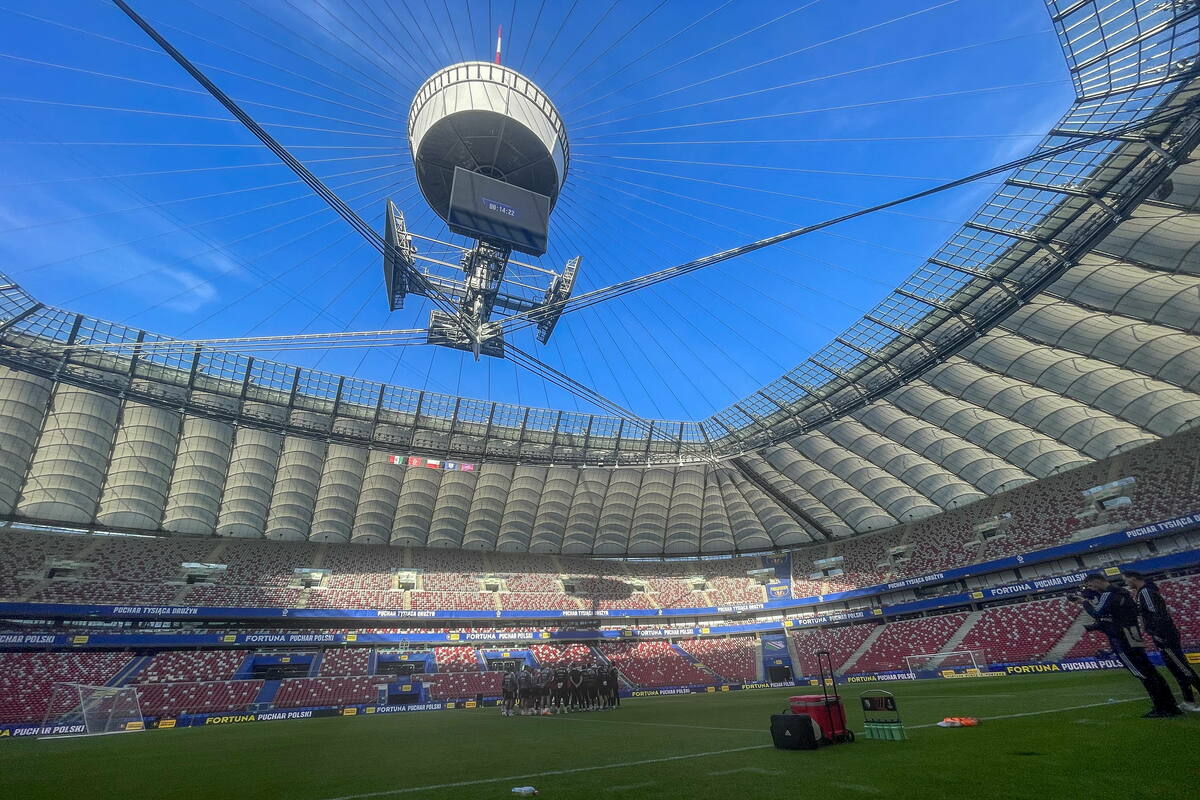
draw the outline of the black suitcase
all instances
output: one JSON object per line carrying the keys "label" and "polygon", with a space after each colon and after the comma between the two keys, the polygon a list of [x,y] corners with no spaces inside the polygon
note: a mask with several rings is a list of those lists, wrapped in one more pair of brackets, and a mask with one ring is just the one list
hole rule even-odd
{"label": "black suitcase", "polygon": [[809,715],[788,713],[772,714],[770,727],[774,745],[777,749],[800,750],[813,750],[818,748],[821,736],[821,732],[817,723],[813,721]]}

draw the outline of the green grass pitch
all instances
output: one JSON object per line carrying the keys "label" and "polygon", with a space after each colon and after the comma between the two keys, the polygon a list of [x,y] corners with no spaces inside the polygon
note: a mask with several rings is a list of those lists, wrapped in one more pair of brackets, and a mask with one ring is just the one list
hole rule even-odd
{"label": "green grass pitch", "polygon": [[[900,742],[867,741],[807,751],[777,751],[770,746],[767,717],[785,707],[787,695],[808,690],[769,690],[628,700],[620,711],[545,718],[505,718],[492,709],[286,721],[57,740],[0,741],[0,797],[18,800],[29,798],[214,798],[316,800],[383,798],[464,799],[507,798],[515,785],[534,785],[545,799],[618,798],[700,800],[810,797],[980,800],[1114,799],[1142,796],[1163,800],[1200,797],[1200,714],[1178,719],[1142,720],[1148,704],[1138,684],[1125,673],[1100,673],[852,685],[843,689],[852,729],[862,730],[857,694],[868,688],[884,688],[897,694],[910,739]],[[932,725],[943,717],[969,715],[983,719],[978,729],[942,729]]]}

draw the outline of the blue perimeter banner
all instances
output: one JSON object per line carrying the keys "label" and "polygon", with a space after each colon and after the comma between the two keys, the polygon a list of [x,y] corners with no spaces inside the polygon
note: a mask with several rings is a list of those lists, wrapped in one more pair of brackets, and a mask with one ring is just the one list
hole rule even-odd
{"label": "blue perimeter banner", "polygon": [[[544,611],[515,610],[486,612],[466,610],[433,611],[385,609],[310,609],[129,605],[91,605],[24,603],[0,603],[0,615],[23,617],[85,617],[109,619],[232,619],[377,620],[382,621],[406,619],[451,620],[507,619],[516,620],[688,617],[769,610],[786,611],[820,604],[874,596],[901,589],[946,582],[1110,548],[1128,542],[1178,533],[1200,525],[1200,512],[1174,519],[1015,556],[873,586],[795,600],[787,599],[699,608]],[[941,608],[1005,596],[1034,593],[1066,585],[1077,576],[1021,582],[1011,586],[906,603],[873,610],[793,619],[790,627],[819,624]],[[1200,563],[1200,549],[1122,565],[1127,568],[1151,571]],[[778,628],[777,624],[751,630]]]}

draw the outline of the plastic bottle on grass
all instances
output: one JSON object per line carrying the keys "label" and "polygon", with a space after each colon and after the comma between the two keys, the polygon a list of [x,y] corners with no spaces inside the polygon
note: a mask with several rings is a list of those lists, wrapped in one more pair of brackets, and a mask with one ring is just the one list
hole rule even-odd
{"label": "plastic bottle on grass", "polygon": [[533,786],[525,786],[521,787],[514,787],[511,793],[520,796],[534,796],[538,795],[538,791]]}

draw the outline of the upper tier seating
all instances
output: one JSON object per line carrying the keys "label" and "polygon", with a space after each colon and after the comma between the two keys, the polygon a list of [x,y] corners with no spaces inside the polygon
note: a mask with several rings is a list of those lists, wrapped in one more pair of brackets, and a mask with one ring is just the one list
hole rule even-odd
{"label": "upper tier seating", "polygon": [[451,672],[456,673],[478,671],[482,669],[475,649],[468,646],[451,646],[449,647],[433,647],[434,657],[439,672]]}
{"label": "upper tier seating", "polygon": [[753,681],[758,678],[758,667],[754,637],[732,637],[716,639],[696,639],[680,641],[678,645],[688,652],[706,667],[728,682],[741,683]]}
{"label": "upper tier seating", "polygon": [[960,613],[892,622],[887,624],[881,634],[857,660],[847,666],[847,671],[856,673],[877,672],[908,669],[904,656],[936,653],[943,650],[946,643],[965,620],[966,614]]}
{"label": "upper tier seating", "polygon": [[213,651],[174,651],[160,653],[154,656],[150,663],[139,672],[135,680],[139,683],[159,683],[221,681],[232,679],[246,659],[248,653],[243,650]]}
{"label": "upper tier seating", "polygon": [[323,654],[319,670],[319,676],[358,676],[370,674],[371,658],[371,650],[364,648],[343,648],[326,650]]}
{"label": "upper tier seating", "polygon": [[580,644],[565,644],[536,643],[529,645],[529,649],[533,656],[540,666],[554,666],[560,664],[582,663],[587,664],[595,662],[596,658],[592,650],[588,645]]}
{"label": "upper tier seating", "polygon": [[[344,544],[175,537],[131,537],[55,533],[2,529],[0,533],[0,601],[155,605],[404,609],[530,610],[704,607],[763,601],[763,591],[745,572],[764,566],[761,558],[745,557],[691,561],[596,561],[577,557]],[[1082,528],[1099,522],[1124,527],[1180,516],[1200,508],[1195,492],[1198,433],[1188,433],[1136,448],[1099,462],[1038,480],[979,502],[865,536],[795,550],[791,555],[794,596],[808,597],[938,571],[1062,543]],[[1131,504],[1104,512],[1102,518],[1084,519],[1081,491],[1126,476],[1136,478]],[[175,582],[185,561],[226,564],[215,585],[184,586]],[[1012,515],[1006,535],[982,544],[974,543],[974,525],[1001,514]],[[321,590],[289,589],[298,567],[328,568],[332,573]],[[814,559],[842,555],[844,575],[814,579]],[[51,558],[77,561],[75,575],[47,581],[47,567]],[[396,572],[419,572],[422,589],[418,591],[395,590]],[[889,562],[888,548],[913,544],[910,559],[894,565]],[[504,582],[501,593],[481,592],[483,576],[494,576]],[[703,576],[710,588],[695,592],[689,579]],[[564,578],[576,585],[570,595],[561,589]],[[645,585],[647,592],[633,592],[633,585]]]}
{"label": "upper tier seating", "polygon": [[[0,653],[0,723],[43,722],[56,683],[77,683],[93,686],[105,686],[129,664],[132,657],[124,653]],[[70,704],[68,700],[57,704],[53,711],[58,714],[69,709]]]}

